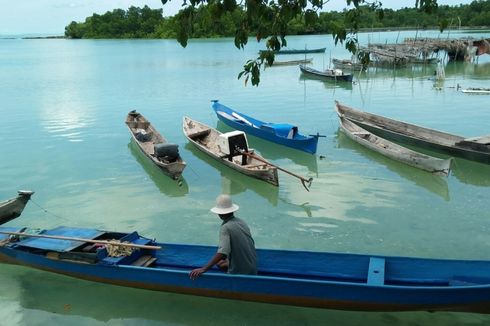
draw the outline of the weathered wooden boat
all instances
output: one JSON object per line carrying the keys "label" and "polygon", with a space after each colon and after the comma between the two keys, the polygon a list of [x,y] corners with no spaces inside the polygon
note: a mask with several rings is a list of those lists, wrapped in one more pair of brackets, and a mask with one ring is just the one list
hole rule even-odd
{"label": "weathered wooden boat", "polygon": [[267,163],[265,159],[257,154],[247,155],[242,153],[249,153],[248,144],[244,133],[238,131],[226,133],[222,133],[215,129],[188,117],[183,117],[183,132],[187,139],[200,150],[226,165],[227,166],[244,174],[267,182],[278,187],[279,183],[277,168]]}
{"label": "weathered wooden boat", "polygon": [[469,138],[459,136],[399,121],[354,109],[336,102],[336,108],[344,117],[365,129],[383,138],[407,144],[439,151],[451,155],[488,164],[490,164],[490,136],[484,136]]}
{"label": "weathered wooden boat", "polygon": [[284,61],[280,61],[274,60],[273,64],[269,66],[272,66],[270,67],[283,66],[287,66],[303,64],[307,64],[312,62],[313,60],[313,58],[304,58],[306,59],[294,60]]}
{"label": "weathered wooden boat", "polygon": [[456,311],[490,313],[490,261],[435,259],[302,251],[258,249],[258,275],[240,275],[224,273],[213,268],[194,281],[189,278],[189,271],[203,265],[216,251],[217,247],[197,245],[162,243],[140,236],[137,232],[128,233],[100,231],[93,229],[61,227],[28,235],[20,229],[1,227],[0,232],[0,261],[29,267],[92,281],[153,290],[211,297],[321,308],[367,311]]}
{"label": "weathered wooden boat", "polygon": [[172,144],[167,141],[152,125],[143,115],[133,110],[134,111],[129,112],[126,119],[126,124],[130,132],[133,139],[144,154],[155,164],[160,167],[163,172],[172,178],[178,180],[186,166],[186,162],[180,156],[177,144]]}
{"label": "weathered wooden boat", "polygon": [[219,119],[226,124],[235,129],[243,131],[248,134],[282,145],[286,146],[312,154],[316,153],[318,140],[319,135],[314,135],[306,136],[299,133],[297,126],[284,123],[282,124],[265,122],[258,120],[234,110],[218,102],[218,100],[214,100],[212,103],[212,107]]}
{"label": "weathered wooden boat", "polygon": [[483,95],[490,95],[490,88],[473,88],[469,87],[471,88],[460,88],[461,92],[468,94]]}
{"label": "weathered wooden boat", "polygon": [[8,222],[20,216],[30,198],[34,193],[33,191],[23,190],[19,190],[16,198],[15,198],[0,202],[0,225]]}
{"label": "weathered wooden boat", "polygon": [[358,71],[364,70],[365,66],[361,63],[357,63],[347,59],[340,59],[332,58],[332,63],[335,68],[343,70]]}
{"label": "weathered wooden boat", "polygon": [[328,80],[341,81],[352,82],[353,78],[353,74],[346,73],[339,69],[328,69],[324,71],[320,71],[304,65],[299,65],[301,72],[306,75]]}
{"label": "weathered wooden boat", "polygon": [[436,175],[446,176],[450,173],[452,159],[442,159],[420,153],[409,149],[375,135],[343,117],[341,113],[337,109],[337,113],[339,117],[341,130],[352,140],[372,150],[388,157],[392,159],[409,165],[432,173]]}
{"label": "weathered wooden boat", "polygon": [[[304,48],[306,49],[284,49],[277,51],[272,51],[273,53],[278,54],[299,54],[318,53],[324,53],[326,50],[326,48],[322,48],[308,49]],[[261,54],[263,52],[269,52],[269,50],[260,50]]]}

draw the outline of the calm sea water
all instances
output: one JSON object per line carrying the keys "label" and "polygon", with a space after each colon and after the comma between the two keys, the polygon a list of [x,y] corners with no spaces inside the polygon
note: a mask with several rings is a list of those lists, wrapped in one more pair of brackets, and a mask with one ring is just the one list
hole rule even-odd
{"label": "calm sea water", "polygon": [[[490,166],[456,158],[452,174],[447,178],[440,178],[393,161],[360,147],[339,133],[338,120],[333,110],[334,100],[371,112],[466,136],[490,134],[490,96],[466,95],[455,90],[458,84],[464,87],[490,87],[490,59],[488,55],[480,57],[477,63],[452,63],[445,66],[446,80],[436,88],[431,78],[436,67],[430,66],[395,71],[379,70],[360,75],[352,86],[302,78],[296,66],[270,68],[263,72],[260,87],[245,86],[237,76],[246,60],[252,58],[265,45],[251,40],[245,51],[236,50],[231,39],[191,41],[186,50],[171,40],[33,40],[9,39],[0,41],[0,110],[1,114],[0,199],[13,197],[17,189],[33,189],[36,193],[21,217],[8,225],[48,228],[64,225],[139,232],[163,242],[217,244],[219,219],[208,211],[218,193],[230,193],[241,208],[238,214],[249,223],[258,247],[464,259],[490,259],[490,204]],[[0,324],[5,325],[137,325],[314,325],[318,324],[345,325],[373,324],[388,325],[489,325],[490,317],[476,314],[444,313],[359,313],[269,305],[160,293],[87,282],[21,267],[2,265],[0,271]],[[188,145],[182,133],[182,117],[186,115],[224,131],[230,130],[218,121],[209,106],[212,99],[263,120],[295,123],[304,134],[323,133],[316,156],[281,147],[250,137],[250,145],[275,164],[314,180],[309,193],[294,178],[281,173],[279,188],[244,176],[219,164]],[[181,187],[165,176],[144,157],[130,140],[124,121],[126,114],[133,109],[140,111],[172,142],[179,144],[182,155],[188,164]],[[346,50],[334,46],[331,36],[288,37],[290,48],[328,47],[327,53],[312,55],[314,68],[328,68],[331,57],[350,58]],[[395,41],[414,36],[415,32],[362,33],[361,43]],[[453,31],[450,36],[489,37],[490,32],[457,34]],[[424,32],[422,36],[448,37],[447,33]],[[276,58],[280,60],[299,59],[302,55]]]}

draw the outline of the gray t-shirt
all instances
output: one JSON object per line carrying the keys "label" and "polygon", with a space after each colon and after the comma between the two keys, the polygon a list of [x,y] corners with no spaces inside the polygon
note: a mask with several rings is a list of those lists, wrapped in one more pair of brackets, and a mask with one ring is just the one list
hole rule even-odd
{"label": "gray t-shirt", "polygon": [[250,230],[246,223],[241,218],[233,217],[223,222],[220,229],[220,238],[218,252],[227,256],[229,263],[228,272],[232,274],[249,274],[253,275],[257,274],[256,253],[253,239],[251,235]]}

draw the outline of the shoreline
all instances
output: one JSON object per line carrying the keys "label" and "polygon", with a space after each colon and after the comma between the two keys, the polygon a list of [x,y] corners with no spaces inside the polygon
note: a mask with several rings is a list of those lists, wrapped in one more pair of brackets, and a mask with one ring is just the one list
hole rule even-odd
{"label": "shoreline", "polygon": [[[427,28],[405,27],[386,27],[360,28],[359,33],[381,32],[400,31],[423,31],[440,30],[435,26]],[[1,37],[0,35],[0,40],[26,39],[32,40],[35,39],[72,39],[62,35],[36,36],[17,36],[19,37],[8,35],[10,36]],[[447,28],[441,33],[451,31],[467,31],[472,30],[481,31],[490,30],[490,26],[477,26],[473,27],[467,26],[463,26],[459,28]],[[307,34],[310,35],[322,35],[320,34]],[[123,38],[126,39],[138,39],[136,38]],[[296,36],[292,34],[288,36]],[[301,33],[296,35],[302,35]]]}

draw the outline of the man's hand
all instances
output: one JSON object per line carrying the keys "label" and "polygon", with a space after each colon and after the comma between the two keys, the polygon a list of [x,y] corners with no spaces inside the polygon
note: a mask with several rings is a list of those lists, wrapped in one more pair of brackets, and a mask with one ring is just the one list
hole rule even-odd
{"label": "man's hand", "polygon": [[195,280],[197,278],[202,274],[206,272],[206,269],[204,268],[198,268],[193,270],[192,270],[189,275],[189,276],[191,280]]}

